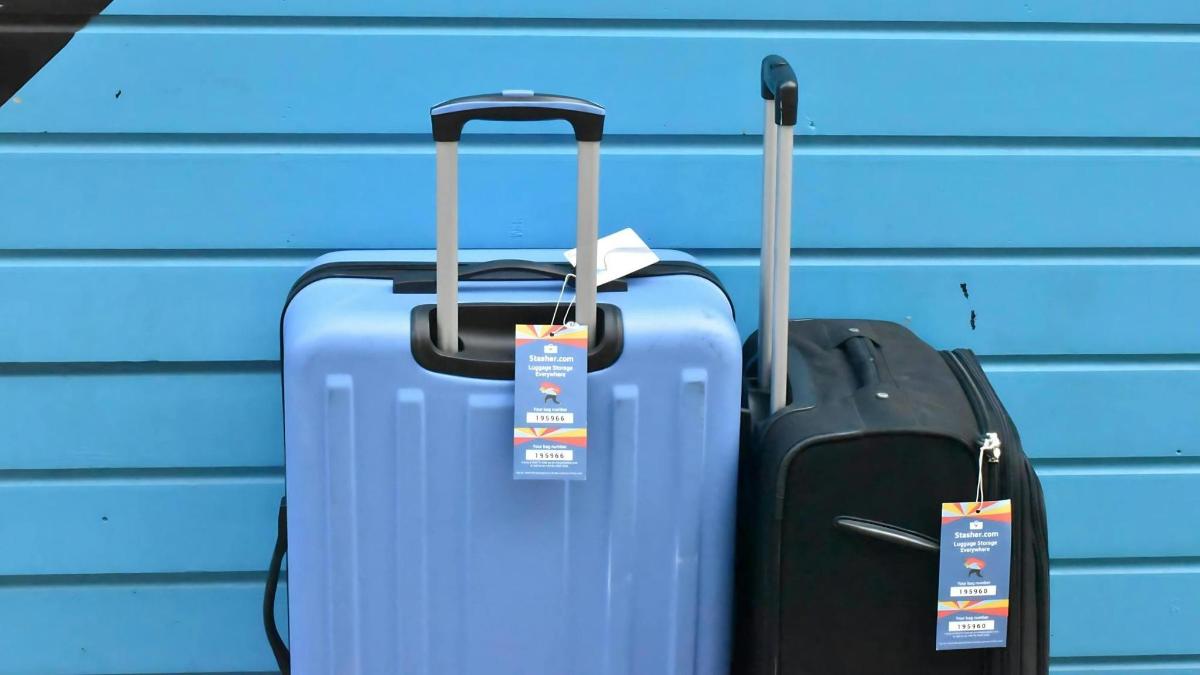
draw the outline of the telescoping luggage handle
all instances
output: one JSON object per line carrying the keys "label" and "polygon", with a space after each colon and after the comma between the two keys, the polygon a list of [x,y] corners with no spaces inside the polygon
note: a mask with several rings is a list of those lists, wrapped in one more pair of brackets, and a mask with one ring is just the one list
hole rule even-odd
{"label": "telescoping luggage handle", "polygon": [[498,94],[488,94],[448,100],[430,109],[434,139],[436,143],[437,237],[436,276],[438,349],[447,353],[459,352],[458,307],[458,145],[464,125],[472,120],[514,121],[565,120],[573,126],[578,147],[576,303],[575,317],[578,323],[589,326],[591,339],[595,338],[597,280],[599,153],[605,115],[604,108],[590,101],[566,96],[538,94],[525,90],[508,90]]}
{"label": "telescoping luggage handle", "polygon": [[770,412],[774,412],[786,405],[787,383],[787,349],[790,267],[793,151],[794,131],[798,113],[798,85],[794,71],[782,56],[771,55],[764,58],[761,65],[761,93],[764,103],[763,193],[759,348],[759,383],[769,388]]}

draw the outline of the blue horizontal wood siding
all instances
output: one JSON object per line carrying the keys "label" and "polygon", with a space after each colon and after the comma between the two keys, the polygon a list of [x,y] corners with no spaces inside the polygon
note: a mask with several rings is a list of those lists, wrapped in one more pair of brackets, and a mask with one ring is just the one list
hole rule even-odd
{"label": "blue horizontal wood siding", "polygon": [[[12,249],[324,249],[340,247],[428,248],[433,246],[433,155],[427,134],[351,134],[0,134],[0,201],[6,204],[0,247]],[[798,139],[794,209],[805,218],[795,233],[795,245],[810,248],[1157,248],[1200,247],[1200,197],[1200,143],[1185,140],[899,138],[810,136]],[[634,227],[658,246],[695,249],[754,248],[758,241],[758,214],[752,209],[761,189],[760,139],[752,136],[609,136],[605,142],[600,219],[608,224]],[[573,210],[573,146],[561,137],[506,138],[468,136],[462,147],[460,216],[465,244],[474,247],[552,247],[564,244]],[[69,184],[51,204],[24,197]]]}
{"label": "blue horizontal wood siding", "polygon": [[[282,488],[282,474],[277,467],[229,469],[79,471],[12,475],[0,496],[0,512],[27,512],[24,518],[0,524],[0,536],[8,549],[0,558],[0,576],[29,577],[44,575],[222,573],[259,571],[264,563],[261,542],[273,540],[276,507]],[[1192,489],[1200,475],[1200,463],[1181,471],[1137,462],[1107,464],[1105,474],[1083,465],[1064,467],[1039,463],[1050,509],[1051,553],[1056,560],[1071,563],[1101,559],[1149,560],[1165,557],[1200,561],[1200,528],[1181,528],[1168,532],[1142,526],[1160,513],[1200,513],[1200,492]],[[1097,538],[1094,524],[1104,522],[1105,536]],[[147,546],[147,542],[168,542],[172,545]],[[1086,502],[1088,509],[1072,508]]]}
{"label": "blue horizontal wood siding", "polygon": [[[877,317],[905,323],[936,344],[971,347],[984,354],[1006,355],[1085,354],[1188,354],[1200,340],[1200,322],[1176,321],[1180,308],[1170,302],[1147,302],[1147,296],[1184,301],[1177,293],[1200,284],[1200,258],[1186,252],[1149,258],[1144,254],[1012,252],[978,254],[943,250],[903,256],[892,252],[798,252],[793,261],[791,304],[794,316]],[[11,362],[178,361],[272,360],[278,358],[278,316],[289,288],[313,255],[233,255],[190,252],[168,255],[32,256],[0,261],[0,313],[10,319],[0,337],[0,348]],[[750,251],[699,253],[698,257],[718,274],[737,303],[739,326],[748,334],[757,320],[757,254]]]}
{"label": "blue horizontal wood siding", "polygon": [[[1200,70],[1181,66],[1200,58],[1200,43],[1191,34],[977,30],[970,27],[941,31],[918,27],[845,24],[793,27],[706,25],[631,26],[588,23],[494,25],[487,22],[373,22],[206,24],[191,19],[180,22],[99,23],[83,31],[20,92],[20,103],[0,107],[0,129],[23,132],[264,133],[425,133],[429,130],[428,106],[466,91],[494,91],[520,85],[544,91],[576,91],[610,107],[605,130],[613,134],[754,135],[761,126],[761,112],[752,104],[758,87],[753,77],[765,52],[780,52],[800,66],[800,133],[836,136],[916,136],[1192,137],[1200,133]],[[547,123],[529,126],[532,131],[554,128]]]}
{"label": "blue horizontal wood siding", "polygon": [[[140,582],[121,575],[48,582],[33,580],[18,586],[0,587],[0,623],[8,627],[4,644],[21,647],[7,652],[6,665],[14,673],[77,672],[90,673],[273,672],[271,653],[257,644],[263,640],[261,622],[262,584],[258,576],[231,573],[208,575],[201,582],[182,575],[150,575]],[[1189,655],[1200,649],[1200,639],[1192,628],[1200,619],[1200,609],[1191,600],[1200,590],[1200,573],[1193,569],[1149,568],[1144,574],[1131,574],[1118,566],[1111,570],[1102,567],[1052,573],[1051,585],[1056,605],[1062,607],[1050,619],[1056,660],[1075,665],[1083,660],[1095,667],[1120,663],[1119,672],[1159,671],[1164,662],[1194,668],[1198,661]],[[1126,614],[1138,615],[1137,630],[1131,633]],[[1084,624],[1076,617],[1094,617]],[[1144,658],[1146,652],[1161,656]]]}
{"label": "blue horizontal wood siding", "polygon": [[[904,323],[936,345],[977,349],[1017,423],[1046,488],[1051,532],[1055,672],[1200,674],[1200,444],[1194,431],[1200,404],[1200,190],[1200,7],[1184,0],[1107,3],[1073,0],[807,2],[696,0],[689,3],[382,0],[115,0],[0,111],[0,533],[0,673],[242,673],[274,670],[259,622],[261,589],[282,481],[277,322],[288,287],[314,256],[342,248],[428,249],[433,243],[433,173],[426,107],[442,98],[517,85],[593,97],[610,107],[602,173],[602,230],[633,226],[654,246],[687,249],[716,271],[732,293],[744,333],[756,322],[760,108],[754,79],[761,56],[775,50],[789,57],[800,75],[792,309],[794,316],[882,317]],[[548,123],[507,138],[485,123],[463,144],[463,243],[484,259],[498,249],[568,246],[573,208],[573,147]]]}

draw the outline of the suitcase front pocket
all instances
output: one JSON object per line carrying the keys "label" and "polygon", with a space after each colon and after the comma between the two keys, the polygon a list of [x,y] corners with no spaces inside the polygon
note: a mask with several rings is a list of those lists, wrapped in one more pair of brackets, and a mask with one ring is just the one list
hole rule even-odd
{"label": "suitcase front pocket", "polygon": [[935,652],[935,640],[940,508],[942,501],[970,496],[975,472],[972,459],[959,442],[935,437],[893,435],[816,445],[800,453],[788,466],[780,535],[780,675],[958,675],[985,671],[987,651]]}

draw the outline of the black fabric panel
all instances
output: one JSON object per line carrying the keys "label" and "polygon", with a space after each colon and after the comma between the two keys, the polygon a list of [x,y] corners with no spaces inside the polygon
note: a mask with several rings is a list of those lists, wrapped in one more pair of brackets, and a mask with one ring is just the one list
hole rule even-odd
{"label": "black fabric panel", "polygon": [[787,469],[787,496],[784,503],[780,557],[780,674],[785,675],[959,675],[983,672],[991,653],[984,650],[935,652],[938,554],[908,548],[833,527],[838,516],[859,517],[918,532],[938,540],[942,501],[968,501],[974,497],[976,466],[969,449],[956,441],[922,436],[886,435],[815,445],[799,453]]}
{"label": "black fabric panel", "polygon": [[76,32],[109,4],[111,0],[5,0],[0,7],[0,105],[4,104],[70,41]]}

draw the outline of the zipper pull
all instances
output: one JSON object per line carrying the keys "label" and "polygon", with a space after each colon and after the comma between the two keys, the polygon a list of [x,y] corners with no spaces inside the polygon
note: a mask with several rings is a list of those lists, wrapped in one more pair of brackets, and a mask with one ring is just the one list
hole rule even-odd
{"label": "zipper pull", "polygon": [[998,463],[1002,452],[1001,444],[1001,440],[996,432],[987,432],[984,436],[980,438],[980,451],[986,456],[989,463]]}

